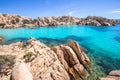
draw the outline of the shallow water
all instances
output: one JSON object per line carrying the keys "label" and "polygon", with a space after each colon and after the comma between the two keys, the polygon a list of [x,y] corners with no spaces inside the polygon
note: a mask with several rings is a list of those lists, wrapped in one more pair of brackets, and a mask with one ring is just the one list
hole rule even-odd
{"label": "shallow water", "polygon": [[26,28],[8,29],[0,29],[0,36],[3,36],[5,40],[4,44],[8,44],[20,41],[26,41],[31,37],[37,38],[38,39],[42,42],[48,45],[53,45],[62,44],[60,43],[64,44],[71,40],[75,40],[76,41],[83,47],[87,49],[87,52],[90,57],[91,55],[92,60],[95,61],[96,64],[102,67],[106,74],[107,73],[114,69],[120,69],[120,26],[107,27],[83,26],[69,25],[71,26],[66,26],[50,27],[30,28]]}

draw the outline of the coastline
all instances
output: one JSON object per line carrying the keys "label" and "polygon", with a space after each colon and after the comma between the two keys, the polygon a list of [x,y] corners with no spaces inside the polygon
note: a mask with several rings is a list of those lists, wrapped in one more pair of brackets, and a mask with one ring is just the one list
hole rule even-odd
{"label": "coastline", "polygon": [[28,27],[33,28],[37,26],[41,27],[45,27],[46,26],[51,27],[63,25],[83,25],[98,26],[100,27],[105,26],[113,26],[119,24],[119,22],[117,20],[104,18],[102,17],[93,16],[89,16],[85,18],[81,18],[69,16],[65,16],[57,17],[53,16],[49,17],[38,17],[37,19],[33,19],[28,17],[23,17],[19,15],[15,14],[17,15],[11,14],[0,14],[0,28],[15,28],[24,27]]}
{"label": "coastline", "polygon": [[[42,57],[39,57],[44,55],[44,57],[46,57],[49,56],[49,52],[51,56],[54,54],[54,57],[52,57],[52,59],[49,57],[49,58],[45,58],[46,60],[49,61],[50,64],[51,62],[56,63],[56,59],[55,62],[54,61],[51,61],[51,60],[54,60],[55,57],[57,60],[59,60],[57,64],[60,62],[59,66],[61,66],[61,63],[65,67],[62,69],[62,72],[59,73],[60,75],[62,75],[62,77],[61,76],[59,76],[60,78],[62,78],[62,80],[63,80],[63,78],[65,78],[66,77],[66,79],[65,80],[69,80],[69,78],[75,79],[74,80],[80,79],[80,80],[94,80],[95,79],[96,80],[118,79],[119,78],[119,73],[120,71],[119,70],[112,71],[109,74],[106,78],[105,77],[108,73],[106,74],[106,73],[104,73],[104,71],[102,71],[102,69],[99,66],[94,63],[94,61],[92,60],[92,57],[90,57],[90,55],[87,54],[87,51],[86,52],[84,48],[83,48],[76,42],[74,41],[68,42],[68,43],[63,45],[63,44],[57,45],[57,46],[48,47],[46,45],[40,42],[39,40],[36,40],[37,39],[31,38],[31,39],[23,43],[23,42],[17,42],[17,43],[13,43],[8,45],[2,45],[0,46],[0,50],[3,50],[1,51],[0,58],[1,58],[1,60],[4,60],[5,59],[6,62],[9,62],[9,63],[4,63],[1,66],[6,66],[3,68],[1,67],[1,70],[3,75],[4,74],[4,76],[1,76],[0,79],[6,80],[9,80],[10,76],[12,76],[13,79],[17,80],[17,79],[15,79],[17,77],[15,75],[16,74],[16,65],[17,67],[21,66],[21,63],[22,65],[24,64],[30,67],[30,68],[27,68],[25,66],[23,66],[24,68],[21,68],[18,70],[25,69],[26,72],[26,69],[28,69],[28,74],[32,75],[32,77],[29,77],[29,78],[32,78],[35,79],[35,80],[38,79],[38,75],[35,76],[35,74],[37,74],[39,68],[39,71],[41,71],[41,69],[43,69],[43,67],[40,68],[35,65],[36,62],[37,64],[41,65],[41,66],[45,64],[43,64],[44,60],[42,59]],[[69,62],[67,62],[68,60],[67,61],[65,57],[63,57],[63,54],[66,55],[66,57],[69,57],[69,58],[66,58],[69,59],[70,58],[70,60],[73,60]],[[55,75],[54,77],[52,77],[54,79],[54,77],[59,77],[56,75],[55,74],[52,74],[52,71],[50,70],[50,72],[52,75]],[[72,73],[71,70],[72,69],[70,65],[73,65],[74,64],[73,68],[74,70],[72,70]],[[44,74],[39,74],[39,76],[43,76],[45,74],[48,75],[48,73],[47,74],[45,73]],[[24,75],[22,75],[22,77],[20,77],[22,79],[22,78],[27,78]],[[20,71],[22,74],[24,74],[24,71],[22,71],[22,72]],[[34,72],[34,70],[37,70],[37,72]],[[81,73],[80,74],[78,70],[80,70]],[[29,65],[29,64],[34,64],[34,65]],[[20,75],[20,73],[18,73],[18,76]],[[43,77],[43,80],[45,80],[44,77]],[[40,61],[38,61],[38,57]],[[49,70],[49,67],[52,67],[50,66],[48,67]],[[50,62],[49,59],[51,59]],[[46,65],[49,65],[46,63]],[[54,68],[57,68],[57,67],[54,67]],[[77,69],[77,68],[80,68],[80,69]],[[63,76],[63,74],[66,74]],[[48,77],[48,78],[51,78],[51,77]],[[57,78],[55,80],[58,80]],[[20,53],[19,55],[18,53]],[[44,55],[45,53],[46,55]],[[41,60],[43,60],[42,62]],[[19,65],[17,65],[18,63]],[[6,67],[8,67],[7,69]],[[33,69],[32,67],[34,67]],[[83,70],[82,72],[81,70]],[[76,71],[78,71],[77,73]],[[6,76],[5,74],[7,74]],[[103,76],[104,78],[102,78]],[[77,56],[77,59],[76,56]],[[79,61],[79,64],[78,61]],[[42,73],[42,72],[39,72]],[[10,63],[10,65],[9,64]]]}
{"label": "coastline", "polygon": [[[72,79],[77,80],[77,79],[84,80],[92,79],[92,78],[96,79],[99,77],[92,77],[96,75],[97,74],[90,74],[92,73],[91,62],[90,58],[87,56],[79,45],[79,44],[74,41],[72,41],[65,45],[56,46],[51,48],[48,47],[39,41],[35,39],[31,38],[30,40],[25,43],[19,42],[8,45],[0,46],[0,49],[4,49],[1,51],[0,58],[0,62],[4,60],[4,63],[3,61],[0,69],[1,71],[0,79],[6,80],[4,79],[7,78],[7,80],[10,80],[10,75],[11,77],[11,79],[18,80],[19,78],[23,80],[27,80],[25,79],[28,78],[29,78],[29,80],[35,79],[34,80],[42,79],[43,80],[51,79],[58,80],[58,79],[63,80],[68,80]],[[27,73],[27,77],[22,74],[24,74]],[[29,68],[24,66],[29,66]],[[47,79],[45,75],[49,76],[47,77]],[[66,58],[67,56],[69,58]],[[66,54],[66,57],[65,56]],[[6,63],[7,62],[9,63]],[[44,66],[46,67],[43,67]],[[51,76],[52,75],[54,76]]]}
{"label": "coastline", "polygon": [[[34,24],[31,24],[31,21],[29,24],[31,25],[27,26],[29,25],[27,24],[28,25],[23,27],[19,25],[22,25],[17,23],[18,24],[14,24],[19,26],[15,26],[11,25],[10,27],[10,25],[2,27],[0,28],[6,28],[4,29],[8,28],[34,28],[32,29],[39,27],[53,27],[57,26],[62,25],[60,24],[58,25],[58,22],[56,26],[56,24],[52,25],[44,24],[42,24],[46,26],[37,26],[33,27]],[[74,23],[74,22],[71,24],[71,22],[69,23],[69,19],[67,19],[71,17],[69,16],[68,15],[66,20],[68,20],[67,22],[63,24],[62,22],[63,27],[64,26],[66,25],[89,25],[93,26],[93,27],[98,25],[98,27],[103,27],[103,26],[102,24],[96,23],[92,23],[86,24],[87,22],[83,24],[79,23],[81,24]],[[105,80],[108,78],[109,78],[109,75],[111,80],[113,78],[116,77],[119,78],[119,71],[118,71],[114,73],[114,72],[113,70],[112,76],[113,77],[111,79],[111,74],[110,76],[109,74],[106,79],[104,78],[101,78],[101,80]],[[109,27],[107,26],[113,26],[117,24],[117,21],[116,23],[112,24],[114,23],[107,23],[107,25],[104,25],[105,26]],[[92,76],[95,76],[97,80],[99,76],[97,78],[96,75],[94,73],[90,73],[93,75],[89,77],[93,79],[95,78]],[[107,75],[107,74],[102,73],[102,72],[101,70],[100,75],[103,75],[100,77],[103,77]],[[0,42],[1,44],[4,40],[4,38],[2,37],[0,37]],[[97,66],[93,65],[93,68],[97,69],[95,67]],[[78,74],[75,75],[73,73],[73,76],[76,76],[77,75],[78,78]],[[88,20],[89,22],[89,19],[92,20],[94,19],[89,18]],[[29,21],[29,20],[27,17],[25,20],[28,19],[28,23]],[[15,44],[14,46],[16,46],[16,44],[17,43],[12,43]],[[95,73],[99,75],[98,73],[100,72],[96,73],[95,71]],[[75,19],[77,18],[73,17],[71,18],[75,18]],[[47,23],[45,22],[47,21],[43,22],[43,23]],[[90,57],[88,56],[88,58],[92,58]],[[47,18],[49,21],[50,19]],[[16,18],[17,17],[13,18],[16,19]],[[49,23],[51,21],[47,22]],[[5,26],[7,24],[6,22]],[[116,73],[117,75],[118,76],[115,75]],[[46,20],[46,17],[44,17],[45,18]],[[10,20],[11,22],[11,17]],[[112,21],[114,20],[109,20]],[[22,20],[24,21],[24,19]],[[74,21],[76,20],[72,20]],[[5,46],[4,44],[3,46]],[[8,46],[7,44],[6,46]],[[81,80],[83,80],[82,78]],[[93,17],[92,16],[92,18],[93,18]],[[97,16],[97,18],[98,18],[98,17]],[[64,18],[63,19],[64,21]],[[12,20],[13,20],[13,19],[12,18]],[[71,20],[71,19],[70,18],[70,20]],[[85,20],[86,20],[86,19],[85,18]],[[52,19],[52,21],[53,21],[53,20]],[[83,21],[84,23],[84,20]],[[25,22],[25,24],[26,24],[26,23]],[[12,27],[12,26],[13,26],[14,27]],[[10,43],[10,45],[11,45],[11,44]],[[70,62],[70,64],[71,64],[71,63]],[[94,63],[93,62],[93,64],[94,64]],[[96,69],[96,71],[97,71],[97,70]],[[89,71],[88,72],[89,74]],[[84,73],[84,72],[83,71],[83,73]],[[99,77],[99,79],[100,79],[100,78]],[[115,78],[115,79],[116,79],[117,78]],[[87,80],[87,79],[86,78],[86,80]]]}

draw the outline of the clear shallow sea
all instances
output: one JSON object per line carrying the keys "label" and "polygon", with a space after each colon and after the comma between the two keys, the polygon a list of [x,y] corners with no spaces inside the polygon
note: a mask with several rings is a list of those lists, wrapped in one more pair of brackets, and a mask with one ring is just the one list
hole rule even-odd
{"label": "clear shallow sea", "polygon": [[71,40],[75,40],[76,41],[83,47],[87,50],[87,54],[92,57],[90,58],[106,72],[104,73],[107,73],[112,70],[115,69],[120,69],[120,25],[111,27],[103,27],[83,26],[69,25],[71,26],[66,26],[50,27],[30,28],[26,28],[8,29],[0,29],[0,36],[3,36],[5,40],[4,44],[8,44],[20,41],[26,41],[31,37],[37,38],[38,39],[42,42],[48,45],[53,45],[62,44],[60,43],[64,44]]}

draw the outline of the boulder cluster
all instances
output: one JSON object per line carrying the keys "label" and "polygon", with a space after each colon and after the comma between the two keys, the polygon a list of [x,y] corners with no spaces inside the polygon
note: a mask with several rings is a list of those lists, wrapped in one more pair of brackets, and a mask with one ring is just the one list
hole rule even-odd
{"label": "boulder cluster", "polygon": [[26,27],[30,27],[41,26],[39,27],[48,26],[48,27],[51,26],[66,25],[84,25],[99,26],[110,26],[118,24],[118,21],[116,20],[104,18],[103,17],[89,16],[86,18],[79,18],[70,16],[66,16],[56,17],[55,16],[49,17],[38,17],[37,19],[33,19],[28,17],[23,17],[18,15],[10,14],[0,14],[0,28],[11,28]]}
{"label": "boulder cluster", "polygon": [[0,80],[89,80],[90,73],[90,69],[89,68],[91,64],[91,62],[87,55],[85,54],[83,50],[79,45],[79,44],[74,41],[72,41],[65,45],[62,45],[50,48],[45,45],[39,41],[32,38],[33,39],[31,39],[25,43],[19,42],[8,45],[1,45],[0,48]]}

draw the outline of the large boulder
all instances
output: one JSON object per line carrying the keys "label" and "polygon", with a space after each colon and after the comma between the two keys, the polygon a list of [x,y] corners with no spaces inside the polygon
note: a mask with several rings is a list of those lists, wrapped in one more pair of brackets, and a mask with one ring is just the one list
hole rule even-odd
{"label": "large boulder", "polygon": [[57,54],[58,58],[63,65],[66,70],[67,70],[70,75],[72,79],[82,79],[80,80],[84,79],[87,80],[88,76],[89,76],[89,72],[87,68],[86,70],[86,67],[90,66],[90,62],[91,62],[89,58],[87,56],[83,51],[81,47],[80,48],[79,44],[73,41],[69,42],[66,46],[63,45],[52,48],[55,53]]}
{"label": "large boulder", "polygon": [[11,80],[33,80],[32,75],[29,70],[26,64],[24,63],[19,63],[16,65],[15,66],[12,71]]}
{"label": "large boulder", "polygon": [[120,70],[114,70],[110,72],[109,75],[112,76],[119,76],[120,78]]}

